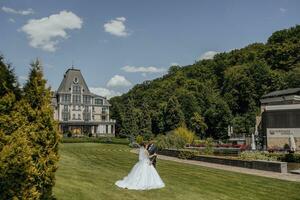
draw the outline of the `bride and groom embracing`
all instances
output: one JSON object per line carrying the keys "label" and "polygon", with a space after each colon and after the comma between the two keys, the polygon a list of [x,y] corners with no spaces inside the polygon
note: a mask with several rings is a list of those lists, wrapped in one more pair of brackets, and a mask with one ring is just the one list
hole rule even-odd
{"label": "bride and groom embracing", "polygon": [[156,189],[161,188],[165,186],[164,182],[161,179],[159,175],[156,170],[156,165],[157,149],[156,145],[152,142],[151,142],[147,144],[146,143],[142,143],[140,144],[139,155],[139,160],[134,166],[128,175],[121,180],[117,181],[115,184],[119,187],[127,189],[142,190]]}

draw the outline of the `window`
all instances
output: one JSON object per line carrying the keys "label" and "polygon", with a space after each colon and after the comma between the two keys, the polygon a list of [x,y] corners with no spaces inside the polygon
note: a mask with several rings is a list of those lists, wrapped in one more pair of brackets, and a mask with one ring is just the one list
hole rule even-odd
{"label": "window", "polygon": [[91,100],[91,97],[86,95],[84,95],[83,98],[83,103],[86,104],[90,104]]}
{"label": "window", "polygon": [[92,119],[95,120],[95,116],[93,115],[92,114]]}
{"label": "window", "polygon": [[63,121],[68,121],[68,113],[63,113],[62,115]]}
{"label": "window", "polygon": [[61,102],[64,103],[70,103],[71,97],[70,95],[66,94],[62,94],[61,97]]}
{"label": "window", "polygon": [[76,76],[73,81],[73,82],[77,84],[78,82],[78,78]]}
{"label": "window", "polygon": [[95,99],[95,104],[99,105],[103,105],[103,99]]}
{"label": "window", "polygon": [[80,121],[81,117],[81,114],[78,114],[78,118]]}
{"label": "window", "polygon": [[66,112],[68,112],[68,105],[64,105],[63,111]]}
{"label": "window", "polygon": [[74,85],[73,88],[73,93],[80,93],[80,89],[82,88],[78,85]]}
{"label": "window", "polygon": [[109,110],[105,107],[103,107],[102,110],[102,114],[105,114],[103,115],[107,114],[107,110]]}
{"label": "window", "polygon": [[94,113],[95,111],[95,107],[93,105],[92,110]]}
{"label": "window", "polygon": [[106,125],[106,133],[108,133],[108,125]]}
{"label": "window", "polygon": [[89,112],[89,106],[84,106],[84,108],[85,112]]}
{"label": "window", "polygon": [[90,119],[90,113],[83,113],[84,122],[85,121],[89,121]]}
{"label": "window", "polygon": [[106,121],[106,116],[102,116],[102,121]]}
{"label": "window", "polygon": [[81,103],[81,95],[73,95],[73,103]]}
{"label": "window", "polygon": [[74,113],[72,119],[75,120],[75,115]]}

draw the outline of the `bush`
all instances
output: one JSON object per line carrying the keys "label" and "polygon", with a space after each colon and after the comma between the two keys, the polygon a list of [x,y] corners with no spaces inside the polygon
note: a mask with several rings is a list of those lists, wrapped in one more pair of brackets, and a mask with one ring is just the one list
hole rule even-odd
{"label": "bush", "polygon": [[160,149],[174,148],[177,149],[184,148],[185,144],[185,142],[182,137],[178,137],[178,136],[172,133],[170,133],[166,135],[158,135],[156,138],[156,144],[159,150]]}
{"label": "bush", "polygon": [[300,163],[300,154],[298,153],[287,153],[289,154],[285,154],[285,156],[283,160],[283,161],[288,162],[295,162]]}
{"label": "bush", "polygon": [[167,140],[168,148],[173,148],[177,149],[184,148],[186,143],[184,139],[181,137],[176,136],[178,135],[173,134],[169,134],[165,137],[167,137]]}
{"label": "bush", "polygon": [[205,154],[213,154],[213,139],[211,138],[207,138],[205,141],[205,151],[204,149]]}
{"label": "bush", "polygon": [[103,143],[112,143],[112,138],[110,137],[104,137],[102,140]]}
{"label": "bush", "polygon": [[168,148],[169,144],[168,146],[168,141],[166,136],[164,135],[158,135],[155,140],[155,141],[157,148],[161,150],[162,149]]}
{"label": "bush", "polygon": [[91,137],[94,135],[91,133],[89,133],[88,136]]}
{"label": "bush", "polygon": [[197,152],[193,151],[188,151],[184,150],[186,151],[180,151],[180,154],[179,152],[178,158],[183,159],[190,159],[196,156],[197,154]]}
{"label": "bush", "polygon": [[239,158],[243,160],[262,160],[273,161],[277,161],[277,157],[270,155],[260,152],[259,152],[246,151],[242,152]]}
{"label": "bush", "polygon": [[198,147],[202,146],[205,146],[205,140],[197,140],[197,139],[193,141],[192,146],[200,146]]}
{"label": "bush", "polygon": [[109,137],[88,137],[72,138],[64,137],[66,138],[62,138],[61,142],[64,143],[110,143],[117,144],[128,145],[129,143],[128,139],[124,139]]}
{"label": "bush", "polygon": [[189,130],[185,127],[180,127],[174,130],[174,135],[178,137],[182,138],[186,145],[187,144],[192,144],[193,142],[196,138],[196,137],[195,133]]}
{"label": "bush", "polygon": [[300,153],[271,153],[267,154],[273,157],[276,157],[277,159],[278,160],[284,162],[293,162],[300,163]]}
{"label": "bush", "polygon": [[138,135],[135,140],[137,141],[135,142],[139,144],[142,143],[144,139],[143,140],[143,136],[139,135]]}

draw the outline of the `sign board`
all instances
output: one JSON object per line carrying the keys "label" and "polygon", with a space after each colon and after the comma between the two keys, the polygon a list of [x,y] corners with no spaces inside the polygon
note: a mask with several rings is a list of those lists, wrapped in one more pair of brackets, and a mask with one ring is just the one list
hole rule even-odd
{"label": "sign board", "polygon": [[291,135],[295,136],[293,137],[299,137],[300,139],[300,128],[267,128],[267,137],[272,138],[285,138],[290,136]]}

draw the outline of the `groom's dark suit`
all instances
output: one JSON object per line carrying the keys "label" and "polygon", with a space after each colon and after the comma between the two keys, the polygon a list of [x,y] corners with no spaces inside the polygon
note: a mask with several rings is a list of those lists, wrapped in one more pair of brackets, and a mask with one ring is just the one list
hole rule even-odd
{"label": "groom's dark suit", "polygon": [[[150,156],[156,153],[157,153],[157,149],[156,145],[152,143],[153,144],[150,144],[147,148],[148,151]],[[150,158],[150,160],[153,166],[156,168],[156,157],[158,156],[154,156]]]}

